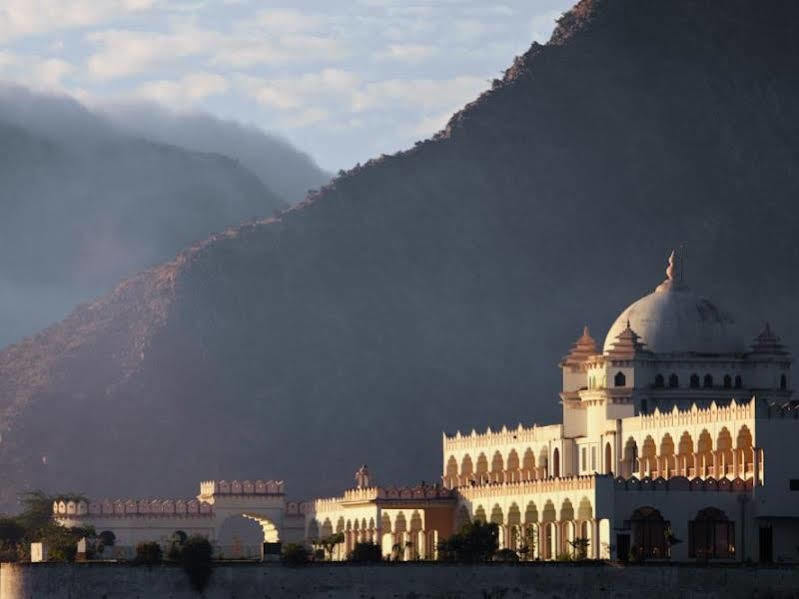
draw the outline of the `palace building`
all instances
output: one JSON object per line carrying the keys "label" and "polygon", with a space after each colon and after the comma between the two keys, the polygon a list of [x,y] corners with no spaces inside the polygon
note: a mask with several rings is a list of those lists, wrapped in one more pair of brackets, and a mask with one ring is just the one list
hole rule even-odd
{"label": "palace building", "polygon": [[[620,313],[600,347],[586,328],[559,365],[562,371],[562,423],[447,435],[442,438],[442,483],[412,487],[375,486],[366,467],[357,470],[355,487],[337,497],[292,504],[292,515],[286,516],[282,494],[262,495],[272,511],[258,509],[259,503],[236,482],[241,503],[274,539],[304,539],[307,543],[340,532],[344,539],[333,555],[342,560],[358,541],[370,540],[395,559],[436,559],[438,541],[448,537],[470,518],[498,524],[500,547],[520,551],[524,558],[549,560],[583,551],[588,558],[786,562],[799,561],[799,473],[790,457],[799,455],[799,410],[791,394],[791,355],[768,325],[748,344],[731,317],[713,303],[695,294],[683,280],[680,259],[672,253],[663,283]],[[215,506],[231,506],[229,484],[222,481],[200,495],[195,516],[213,537],[216,518],[231,515],[237,507],[216,516]],[[106,518],[103,503],[96,503],[93,512],[87,505],[56,505],[57,516],[63,523],[94,522],[98,530],[114,528],[114,516]],[[159,518],[145,513],[135,516],[137,532]],[[130,521],[125,502],[107,509],[121,511],[118,522]],[[224,484],[227,491],[220,505],[218,487]]]}

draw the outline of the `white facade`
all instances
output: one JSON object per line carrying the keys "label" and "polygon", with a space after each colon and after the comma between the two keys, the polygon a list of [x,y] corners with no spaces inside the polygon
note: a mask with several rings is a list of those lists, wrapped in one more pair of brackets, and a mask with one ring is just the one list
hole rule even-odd
{"label": "white facade", "polygon": [[517,549],[526,526],[535,532],[533,555],[547,560],[573,551],[575,536],[587,539],[589,557],[799,561],[799,475],[789,458],[799,450],[798,410],[791,398],[791,357],[768,325],[747,349],[731,317],[707,300],[697,296],[683,283],[678,260],[671,254],[666,281],[618,315],[600,351],[586,329],[560,365],[563,372],[562,425],[523,427],[443,437],[443,479],[446,487],[458,490],[460,518],[479,517],[499,523],[505,546]]}

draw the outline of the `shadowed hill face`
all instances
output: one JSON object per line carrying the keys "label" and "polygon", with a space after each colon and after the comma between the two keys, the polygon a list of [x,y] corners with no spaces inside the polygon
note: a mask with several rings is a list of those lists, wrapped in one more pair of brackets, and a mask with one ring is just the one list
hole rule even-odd
{"label": "shadowed hill face", "polygon": [[232,159],[216,154],[205,154],[153,143],[115,132],[106,122],[69,99],[41,96],[14,87],[0,87],[0,180],[2,184],[2,204],[0,208],[0,347],[63,317],[77,303],[107,291],[122,278],[171,257],[183,247],[225,227],[251,218],[268,216],[286,205],[251,172]]}
{"label": "shadowed hill face", "polygon": [[0,410],[4,410],[0,463],[14,483],[96,493],[183,494],[201,478],[285,477],[293,496],[332,491],[350,482],[353,467],[367,461],[378,482],[432,480],[440,476],[440,431],[552,420],[558,416],[559,373],[555,365],[587,321],[600,338],[620,311],[661,282],[668,248],[686,242],[685,281],[696,291],[722,302],[752,338],[767,317],[790,345],[799,339],[793,317],[799,260],[795,247],[799,79],[796,74],[799,6],[774,2],[584,2],[564,20],[549,46],[535,46],[515,63],[504,80],[453,118],[446,132],[404,154],[372,162],[340,178],[307,203],[272,221],[243,226],[188,250],[174,262],[145,273],[33,339],[0,354]]}

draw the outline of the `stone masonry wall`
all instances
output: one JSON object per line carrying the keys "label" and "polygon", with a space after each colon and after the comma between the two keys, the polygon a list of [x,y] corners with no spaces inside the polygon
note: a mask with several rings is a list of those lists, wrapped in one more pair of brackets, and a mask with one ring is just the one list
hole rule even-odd
{"label": "stone masonry wall", "polygon": [[[639,566],[551,564],[462,566],[438,564],[326,565],[292,568],[269,564],[222,565],[215,568],[211,582],[202,599],[236,599],[255,598],[284,599],[301,597],[366,599],[423,598],[563,598],[570,597],[612,599],[647,597],[655,599],[680,596],[684,599],[711,598],[726,599],[799,597],[799,569],[786,567],[771,568],[664,566],[650,564]],[[3,564],[0,568],[0,599],[196,599],[200,596],[191,590],[184,572],[176,566],[139,567],[115,564]]]}

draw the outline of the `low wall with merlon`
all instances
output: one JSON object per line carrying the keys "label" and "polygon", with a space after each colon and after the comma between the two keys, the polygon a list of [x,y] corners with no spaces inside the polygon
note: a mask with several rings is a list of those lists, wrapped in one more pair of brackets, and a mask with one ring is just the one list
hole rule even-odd
{"label": "low wall with merlon", "polygon": [[[236,564],[215,566],[210,584],[202,595],[203,599],[240,599],[254,597],[277,599],[304,597],[393,599],[397,597],[434,598],[544,598],[567,597],[613,599],[645,597],[666,599],[679,595],[689,598],[737,599],[795,597],[799,594],[799,570],[795,567],[752,568],[742,567],[708,567],[656,565],[629,566],[564,564],[489,565],[472,566],[436,564],[335,565],[330,564],[291,568],[275,564]],[[178,567],[169,565],[151,567],[101,563],[71,564],[1,564],[0,569],[0,599],[73,599],[79,597],[98,599],[195,599],[201,596],[191,590],[186,574]]]}

